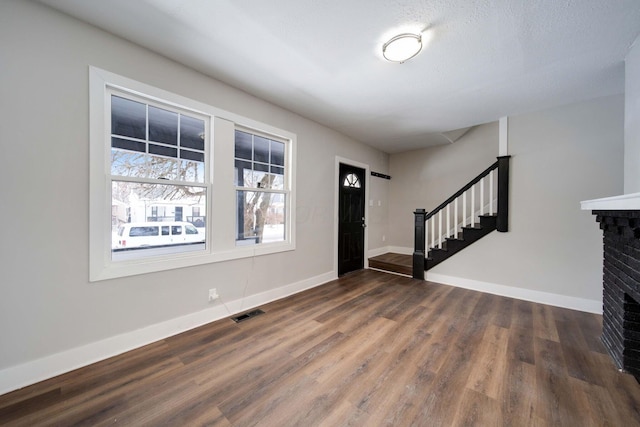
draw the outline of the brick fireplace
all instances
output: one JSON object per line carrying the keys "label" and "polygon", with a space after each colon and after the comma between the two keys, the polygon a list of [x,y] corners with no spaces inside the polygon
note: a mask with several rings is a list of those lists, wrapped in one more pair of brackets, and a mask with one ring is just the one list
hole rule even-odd
{"label": "brick fireplace", "polygon": [[603,326],[602,341],[619,368],[635,376],[640,382],[640,210],[592,210],[603,231],[604,260],[603,265]]}

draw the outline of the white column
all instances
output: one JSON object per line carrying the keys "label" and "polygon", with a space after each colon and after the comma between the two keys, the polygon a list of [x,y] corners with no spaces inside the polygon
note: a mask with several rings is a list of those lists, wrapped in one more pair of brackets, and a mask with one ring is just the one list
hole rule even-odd
{"label": "white column", "polygon": [[499,119],[499,145],[498,156],[504,156],[508,155],[508,117],[506,116]]}

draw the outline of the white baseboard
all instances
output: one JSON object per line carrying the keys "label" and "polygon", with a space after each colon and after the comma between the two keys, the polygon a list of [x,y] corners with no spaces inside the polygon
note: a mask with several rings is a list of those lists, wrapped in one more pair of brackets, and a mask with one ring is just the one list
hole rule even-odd
{"label": "white baseboard", "polygon": [[415,250],[411,247],[387,246],[389,252],[407,255],[412,255],[414,251]]}
{"label": "white baseboard", "polygon": [[512,287],[469,279],[427,272],[426,271],[425,280],[462,288],[484,292],[507,297],[539,303],[592,313],[603,314],[602,301],[574,297],[521,288]]}
{"label": "white baseboard", "polygon": [[389,247],[384,246],[386,247],[382,247],[374,249],[368,250],[367,254],[367,258],[369,258],[377,256],[390,252],[388,248]]}
{"label": "white baseboard", "polygon": [[226,303],[218,302],[213,307],[126,333],[115,336],[89,344],[71,349],[22,364],[0,370],[0,395],[53,377],[123,353],[206,324],[241,312],[249,309],[320,285],[337,278],[336,272],[329,272],[308,279],[237,300]]}
{"label": "white baseboard", "polygon": [[378,248],[367,251],[367,258],[373,257],[387,253],[395,253],[407,255],[413,255],[413,248],[394,246],[386,246],[384,247]]}

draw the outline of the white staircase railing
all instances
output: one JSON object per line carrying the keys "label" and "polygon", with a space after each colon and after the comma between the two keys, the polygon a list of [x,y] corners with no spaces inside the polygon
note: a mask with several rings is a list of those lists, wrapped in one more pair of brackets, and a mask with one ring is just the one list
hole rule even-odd
{"label": "white staircase railing", "polygon": [[497,192],[497,181],[494,176],[496,172],[495,168],[489,168],[485,176],[481,175],[477,182],[472,182],[470,186],[449,199],[446,205],[442,205],[427,216],[425,227],[425,240],[427,250],[431,248],[442,248],[446,238],[456,238],[461,231],[463,227],[472,226],[477,222],[477,218],[486,212],[490,215],[494,215],[497,200],[494,196]]}

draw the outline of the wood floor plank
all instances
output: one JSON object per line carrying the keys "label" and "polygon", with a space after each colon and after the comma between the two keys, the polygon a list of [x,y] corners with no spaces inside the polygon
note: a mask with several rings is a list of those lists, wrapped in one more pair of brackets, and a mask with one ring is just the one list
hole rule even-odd
{"label": "wood floor plank", "polygon": [[375,424],[383,426],[412,425],[425,425],[426,418],[422,417],[420,421],[416,420],[420,415],[419,403],[428,387],[433,382],[435,375],[423,369],[419,370],[412,366],[407,367],[401,363],[392,363],[392,369],[386,372],[372,394],[368,394],[366,405],[361,405],[370,415],[370,420],[376,420]]}
{"label": "wood floor plank", "polygon": [[558,342],[559,338],[551,307],[547,305],[539,304],[533,305],[533,317],[535,336],[539,338],[545,339]]}
{"label": "wood floor plank", "polygon": [[503,425],[514,426],[530,426],[545,425],[542,418],[539,417],[536,410],[537,404],[536,366],[511,358],[508,362],[503,378],[503,384],[501,397],[502,405],[501,409]]}
{"label": "wood floor plank", "polygon": [[494,309],[492,315],[492,322],[497,326],[507,329],[511,328],[511,324],[513,315],[512,313],[514,305],[515,300],[510,298],[498,296],[494,300]]}
{"label": "wood floor plank", "polygon": [[581,400],[580,405],[589,416],[585,417],[589,420],[588,425],[599,426],[614,426],[633,425],[630,423],[625,423],[616,408],[616,404],[611,400],[611,396],[603,390],[601,386],[590,384],[581,380],[570,378],[569,382],[574,390],[577,397]]}
{"label": "wood floor plank", "polygon": [[317,424],[320,427],[333,427],[340,426],[363,427],[371,425],[368,420],[368,414],[365,413],[348,401],[343,401],[339,406],[319,420]]}
{"label": "wood floor plank", "polygon": [[508,345],[508,353],[511,357],[522,362],[531,364],[535,364],[534,342],[533,329],[523,329],[514,325],[510,329]]}
{"label": "wood floor plank", "polygon": [[487,426],[497,426],[504,425],[501,419],[501,414],[498,402],[483,393],[480,393],[474,390],[467,389],[462,392],[463,395],[451,425],[454,426],[476,426],[480,427]]}
{"label": "wood floor plank", "polygon": [[584,413],[575,396],[575,391],[571,386],[564,361],[560,344],[552,341],[536,338],[535,342],[536,352],[536,388],[538,392],[536,401],[537,417],[544,420],[548,420],[549,424],[556,425],[585,425],[581,420]]}
{"label": "wood floor plank", "polygon": [[503,376],[507,366],[507,353],[509,337],[509,330],[493,325],[489,325],[486,330],[482,341],[474,355],[476,366],[472,371],[468,377],[466,387],[493,399],[497,399],[500,395],[502,391],[503,381]]}
{"label": "wood floor plank", "polygon": [[640,426],[640,385],[632,376],[618,371],[600,342],[601,316],[506,298],[365,269],[261,307],[266,313],[237,324],[227,318],[0,397],[0,426],[118,425],[306,426],[429,426],[476,425],[535,426]]}

